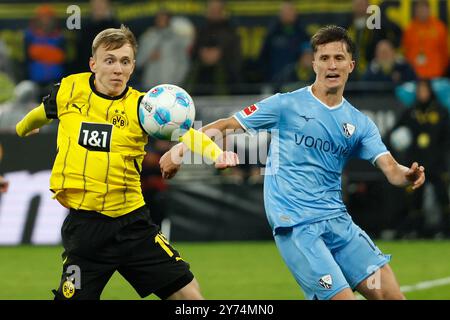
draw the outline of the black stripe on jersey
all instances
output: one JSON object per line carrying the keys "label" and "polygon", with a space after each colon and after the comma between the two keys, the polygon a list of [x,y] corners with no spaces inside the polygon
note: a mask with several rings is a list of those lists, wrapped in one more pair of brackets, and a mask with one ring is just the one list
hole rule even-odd
{"label": "black stripe on jersey", "polygon": [[127,166],[126,161],[126,157],[123,157],[124,165],[123,178],[124,178],[123,182],[125,187],[125,189],[123,193],[124,199],[123,203],[125,206],[127,199],[126,200],[127,189],[128,191],[128,186],[126,182],[127,181],[126,176]]}
{"label": "black stripe on jersey", "polygon": [[91,91],[89,95],[87,103],[88,103],[88,107],[86,112],[86,116],[89,116],[89,111],[91,106],[90,101],[91,97],[93,92]]}
{"label": "black stripe on jersey", "polygon": [[128,85],[121,94],[117,96],[109,96],[100,92],[96,90],[94,80],[95,82],[95,75],[92,73],[89,79],[89,83],[92,91],[98,96],[105,99],[112,100],[118,100],[124,97],[127,92],[128,92],[129,88]]}
{"label": "black stripe on jersey", "polygon": [[53,85],[51,89],[49,94],[43,98],[42,102],[43,102],[46,115],[47,119],[57,119],[58,117],[57,103],[56,100],[58,92],[60,87],[60,83],[58,83]]}
{"label": "black stripe on jersey", "polygon": [[107,152],[107,160],[106,175],[105,179],[106,189],[106,193],[105,193],[102,205],[102,207],[101,211],[103,211],[105,206],[106,198],[108,194],[109,190],[108,178],[110,162],[110,154],[111,153]]}
{"label": "black stripe on jersey", "polygon": [[145,95],[141,95],[138,99],[137,106],[137,114],[138,122],[140,127],[143,131],[146,135],[147,134],[142,125],[140,119],[140,114],[139,110],[140,104],[144,96]]}
{"label": "black stripe on jersey", "polygon": [[69,152],[71,143],[71,139],[69,137],[68,141],[69,139],[68,145],[65,156],[64,155],[64,160],[63,167],[61,173],[63,179],[62,180],[62,184],[61,189],[64,189],[65,179],[66,178],[64,172],[66,167],[67,159]]}
{"label": "black stripe on jersey", "polygon": [[114,102],[115,101],[111,101],[111,104],[108,106],[106,115],[106,119],[104,120],[108,121],[109,113],[109,111]]}
{"label": "black stripe on jersey", "polygon": [[133,159],[134,164],[136,171],[137,169],[138,174],[142,173],[141,172],[141,169],[140,171],[139,166],[136,160],[137,159]]}
{"label": "black stripe on jersey", "polygon": [[84,162],[83,175],[83,183],[84,181],[83,188],[83,196],[80,203],[78,207],[78,209],[80,209],[84,201],[86,193],[86,176],[85,176],[87,160],[89,151],[87,150],[86,150]]}
{"label": "black stripe on jersey", "polygon": [[69,106],[69,103],[72,97],[75,85],[75,81],[74,83],[73,81],[71,90],[70,94],[69,99],[67,102],[65,108],[66,106],[66,110],[68,110]]}
{"label": "black stripe on jersey", "polygon": [[122,98],[122,101],[126,100],[132,93],[133,92],[129,92],[129,94],[128,94]]}

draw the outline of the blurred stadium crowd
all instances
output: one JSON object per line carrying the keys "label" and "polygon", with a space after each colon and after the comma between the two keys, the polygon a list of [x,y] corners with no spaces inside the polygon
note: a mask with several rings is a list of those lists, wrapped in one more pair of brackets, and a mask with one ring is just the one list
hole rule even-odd
{"label": "blurred stadium crowd", "polygon": [[[0,131],[13,130],[16,123],[47,94],[49,86],[68,74],[87,71],[93,37],[101,30],[126,24],[137,36],[139,48],[136,60],[136,71],[130,85],[145,92],[156,84],[170,83],[182,86],[194,97],[203,96],[254,95],[286,91],[310,84],[316,79],[312,67],[313,54],[308,39],[322,25],[333,23],[347,28],[357,47],[356,68],[350,79],[348,90],[386,92],[394,94],[404,107],[404,111],[385,138],[387,143],[409,161],[413,158],[424,164],[430,181],[434,186],[436,202],[441,213],[439,227],[428,232],[423,229],[423,193],[417,193],[409,199],[410,206],[402,222],[403,236],[446,236],[450,230],[448,184],[449,116],[450,104],[449,23],[450,1],[427,1],[423,0],[389,1],[350,0],[337,3],[321,0],[314,4],[309,1],[124,1],[91,0],[74,3],[81,7],[81,28],[68,30],[66,5],[56,2],[45,4],[33,1],[16,1],[17,11],[24,10],[24,18],[6,18],[6,11],[0,18]],[[168,188],[159,178],[158,158],[168,147],[162,141],[155,143],[144,164],[144,173],[151,177],[142,182],[151,203]],[[380,24],[371,29],[369,22],[378,11]],[[368,6],[376,4],[379,11]],[[394,10],[402,16],[395,18]]]}
{"label": "blurred stadium crowd", "polygon": [[[372,1],[379,4],[379,25],[371,25],[368,21],[375,12],[369,0],[348,0],[333,5],[332,1],[321,1],[325,11],[330,7],[329,12],[315,12],[310,9],[302,11],[307,5],[307,1],[267,1],[260,5],[267,9],[263,15],[253,1],[191,1],[195,13],[180,9],[180,1],[128,1],[127,6],[136,10],[143,4],[141,16],[118,14],[127,7],[123,3],[105,0],[92,0],[88,2],[79,1],[81,21],[79,27],[69,30],[69,14],[61,10],[61,4],[42,4],[32,1],[17,9],[26,8],[30,19],[21,19],[19,25],[15,19],[1,19],[2,31],[0,35],[0,67],[3,82],[7,82],[6,77],[16,84],[23,80],[32,80],[45,92],[45,88],[67,74],[88,71],[88,61],[91,54],[91,41],[100,30],[126,23],[139,39],[139,52],[136,58],[137,73],[133,81],[134,87],[144,90],[161,83],[171,83],[183,86],[193,95],[219,95],[259,93],[263,90],[271,92],[285,89],[286,84],[302,82],[310,83],[315,78],[311,67],[312,53],[309,44],[309,37],[323,24],[333,23],[347,28],[357,46],[357,67],[350,80],[376,82],[397,85],[420,78],[432,79],[449,76],[448,27],[440,12],[450,5],[445,1],[431,1],[437,5],[432,6],[426,1]],[[406,8],[410,12],[400,26],[389,18],[389,9],[409,4]],[[7,31],[8,27],[15,30],[13,42]],[[6,88],[2,88],[3,101],[7,95]],[[237,10],[250,10],[243,14]]]}

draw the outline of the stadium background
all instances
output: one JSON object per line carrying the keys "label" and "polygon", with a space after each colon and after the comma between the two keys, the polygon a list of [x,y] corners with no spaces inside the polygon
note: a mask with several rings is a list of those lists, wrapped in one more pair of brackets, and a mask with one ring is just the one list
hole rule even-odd
{"label": "stadium background", "polygon": [[[296,299],[302,296],[276,251],[269,228],[266,222],[262,200],[262,185],[259,179],[241,179],[233,174],[219,174],[210,165],[185,165],[178,176],[166,186],[159,201],[166,221],[165,229],[186,260],[190,262],[207,298],[214,299]],[[49,197],[48,182],[52,161],[55,155],[55,127],[23,141],[7,130],[1,130],[0,137],[2,149],[1,171],[11,183],[9,192],[0,197],[0,299],[50,299],[49,291],[59,278],[60,226],[67,212]],[[411,285],[440,278],[435,287],[420,290],[412,286],[406,288],[408,299],[450,299],[450,244],[447,240],[409,241],[390,241],[404,214],[404,191],[388,185],[383,175],[366,162],[352,161],[345,171],[346,202],[353,219],[373,237],[385,239],[379,244],[381,248],[394,255],[393,266],[402,285]],[[244,65],[250,66],[258,56],[268,26],[279,10],[280,1],[227,1],[227,9],[240,37]],[[346,98],[373,119],[383,135],[389,132],[404,107],[390,86],[385,84],[368,86],[360,82],[351,82],[348,87]],[[138,37],[153,23],[153,17],[162,4],[174,14],[187,17],[195,24],[201,21],[205,8],[205,1],[112,1],[118,20],[128,25]],[[24,44],[23,31],[27,26],[39,1],[0,1],[0,37],[8,47],[15,73],[24,78]],[[219,117],[226,116],[272,93],[274,88],[266,83],[251,82],[240,84],[244,89],[242,94],[230,96],[194,96],[199,119],[206,123]],[[323,1],[294,1],[309,36],[322,25],[331,23],[342,24],[351,16],[352,1]],[[399,1],[369,1],[381,7],[382,17],[403,28],[411,21],[412,0]],[[102,297],[109,299],[133,299],[138,297],[127,284],[115,276]],[[82,18],[89,13],[88,1],[65,2],[47,1],[54,6],[62,24],[67,17],[66,8],[72,4],[80,5]],[[450,1],[432,1],[430,3],[434,15],[447,24],[450,19]],[[76,61],[77,53],[74,31],[64,30],[67,40],[67,59]],[[427,192],[428,223],[437,224],[432,190]],[[249,146],[264,146],[267,140],[242,138],[235,144]],[[264,163],[264,155],[259,155],[257,167]],[[146,91],[136,82],[134,86]],[[296,83],[290,88],[302,86]]]}

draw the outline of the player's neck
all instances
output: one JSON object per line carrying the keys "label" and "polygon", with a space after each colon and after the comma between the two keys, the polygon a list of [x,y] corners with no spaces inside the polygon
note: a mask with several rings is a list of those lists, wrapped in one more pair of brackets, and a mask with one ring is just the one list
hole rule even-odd
{"label": "player's neck", "polygon": [[96,93],[97,92],[105,96],[107,96],[113,98],[117,97],[123,94],[126,88],[127,90],[127,86],[126,84],[120,88],[114,89],[109,88],[102,83],[101,81],[96,81],[98,80],[94,78],[94,82],[93,82]]}
{"label": "player's neck", "polygon": [[322,86],[320,84],[314,83],[311,88],[311,90],[315,97],[321,101],[324,104],[329,107],[333,107],[338,105],[342,102],[343,98],[343,87],[341,90],[341,88],[334,90],[329,90],[329,89]]}

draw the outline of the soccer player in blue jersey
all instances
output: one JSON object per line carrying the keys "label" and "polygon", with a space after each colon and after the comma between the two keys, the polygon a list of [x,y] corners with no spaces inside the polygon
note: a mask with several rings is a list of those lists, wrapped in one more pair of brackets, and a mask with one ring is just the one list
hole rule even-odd
{"label": "soccer player in blue jersey", "polygon": [[[264,183],[264,193],[266,213],[281,255],[308,299],[354,299],[354,289],[368,299],[404,299],[392,270],[389,266],[390,256],[384,255],[365,232],[353,222],[342,199],[341,177],[344,166],[350,158],[361,158],[370,161],[383,172],[391,184],[402,187],[410,185],[415,189],[421,186],[425,179],[424,168],[414,161],[410,168],[398,164],[383,144],[378,129],[370,119],[350,104],[342,95],[349,75],[355,67],[354,54],[354,45],[343,28],[335,26],[328,26],[319,30],[311,39],[314,55],[313,68],[316,74],[316,80],[312,85],[286,94],[276,94],[237,113],[232,117],[214,122],[201,129],[205,134],[213,136],[214,128],[224,136],[228,129],[244,129],[251,133],[261,129],[277,132],[272,138]],[[170,179],[179,169],[176,158],[182,155],[186,147],[180,143],[162,157],[160,164],[163,176]]]}

